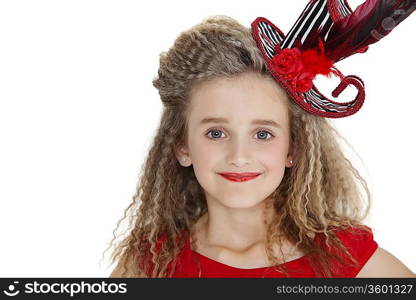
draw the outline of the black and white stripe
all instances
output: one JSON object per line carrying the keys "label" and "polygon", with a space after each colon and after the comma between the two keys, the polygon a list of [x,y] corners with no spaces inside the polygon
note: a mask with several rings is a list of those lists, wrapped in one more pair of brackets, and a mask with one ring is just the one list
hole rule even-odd
{"label": "black and white stripe", "polygon": [[[281,44],[283,37],[275,30],[268,24],[264,22],[259,22],[258,25],[259,36],[261,40],[262,44],[267,55],[270,59],[274,56],[274,49],[277,44]],[[264,38],[262,34],[264,34],[273,43],[271,44],[269,43],[267,39]]]}
{"label": "black and white stripe", "polygon": [[331,29],[333,28],[331,27],[335,24],[331,21],[330,27],[329,28],[324,37],[324,41],[326,41]]}
{"label": "black and white stripe", "polygon": [[307,29],[310,25],[315,26],[313,21],[317,16],[318,18],[323,14],[328,13],[326,6],[327,0],[318,0],[316,1],[312,1],[307,5],[307,9],[303,12],[293,27],[290,31],[291,33],[287,35],[285,39],[282,44],[282,48],[292,48],[293,44],[296,39],[300,38],[302,39]]}
{"label": "black and white stripe", "polygon": [[347,4],[346,6],[345,0],[339,0],[339,6],[341,9],[341,13],[343,17],[350,15],[352,12],[349,8]]}
{"label": "black and white stripe", "polygon": [[309,26],[306,31],[303,35],[301,39],[302,44],[303,43],[310,33],[312,29],[317,28],[322,28],[329,19],[330,16],[329,13],[322,13],[326,7],[322,7],[320,11],[315,17],[312,22]]}
{"label": "black and white stripe", "polygon": [[[301,22],[303,22],[303,20],[302,16],[303,16],[309,11],[310,11],[312,5],[312,1],[310,1],[301,14],[301,15],[295,23],[291,29],[286,36],[285,40],[283,43],[282,44],[282,48],[288,48],[285,46],[286,42],[285,41],[286,41],[293,37],[295,33],[301,26]],[[314,7],[316,7],[317,4],[316,3]]]}
{"label": "black and white stripe", "polygon": [[303,94],[305,102],[311,105],[315,108],[321,111],[326,112],[344,112],[350,110],[351,108],[354,104],[354,102],[351,103],[339,104],[332,102],[327,99],[323,98],[316,89],[314,86],[311,90]]}
{"label": "black and white stripe", "polygon": [[[328,10],[327,2],[332,0],[311,0],[306,7],[296,22],[287,35],[282,44],[282,48],[290,48],[294,46],[294,42],[299,38],[302,44],[307,38],[311,32],[315,31],[315,29],[321,29],[321,33],[324,37],[324,40],[326,40],[329,32],[333,25],[333,21]],[[337,0],[337,5],[335,6],[339,9],[339,13],[344,17],[352,13],[352,12],[345,3],[346,0]]]}

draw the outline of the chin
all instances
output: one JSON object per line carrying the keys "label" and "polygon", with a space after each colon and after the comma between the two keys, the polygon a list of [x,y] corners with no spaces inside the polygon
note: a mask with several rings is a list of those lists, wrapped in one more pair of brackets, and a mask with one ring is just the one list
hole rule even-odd
{"label": "chin", "polygon": [[239,208],[243,209],[244,208],[248,208],[256,206],[260,204],[260,203],[264,201],[260,199],[254,199],[252,198],[248,199],[236,196],[234,197],[229,197],[219,198],[222,205],[226,206],[226,207],[238,209]]}

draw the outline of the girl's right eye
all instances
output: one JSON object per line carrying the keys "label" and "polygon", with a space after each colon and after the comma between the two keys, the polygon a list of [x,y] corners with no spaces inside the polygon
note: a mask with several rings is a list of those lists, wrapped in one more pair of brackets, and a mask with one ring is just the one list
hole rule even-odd
{"label": "girl's right eye", "polygon": [[213,132],[216,133],[217,133],[216,135],[215,133],[214,137],[210,137],[210,138],[215,140],[216,139],[220,138],[221,136],[222,135],[218,136],[218,133],[218,132],[221,133],[222,133],[222,131],[218,129],[211,129],[213,130],[209,130],[206,135],[209,136],[209,134]]}

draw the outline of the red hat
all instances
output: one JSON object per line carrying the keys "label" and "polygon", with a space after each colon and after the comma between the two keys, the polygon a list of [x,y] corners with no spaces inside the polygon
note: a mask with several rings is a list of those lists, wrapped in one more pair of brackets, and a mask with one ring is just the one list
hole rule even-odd
{"label": "red hat", "polygon": [[[392,29],[411,14],[416,8],[416,0],[368,0],[352,11],[346,0],[310,0],[306,7],[292,28],[286,36],[272,23],[265,18],[259,17],[251,24],[253,36],[266,62],[268,70],[276,80],[289,94],[296,104],[309,113],[322,117],[337,118],[345,117],[356,113],[362,106],[365,98],[364,83],[358,76],[352,75],[344,76],[333,64],[356,53],[362,53],[368,51],[368,45],[375,43],[392,31]],[[313,84],[313,79],[319,74],[328,76],[332,74],[339,77],[341,82],[332,92],[332,97],[338,97],[348,85],[353,85],[358,91],[355,99],[349,102],[335,102],[324,96]]]}

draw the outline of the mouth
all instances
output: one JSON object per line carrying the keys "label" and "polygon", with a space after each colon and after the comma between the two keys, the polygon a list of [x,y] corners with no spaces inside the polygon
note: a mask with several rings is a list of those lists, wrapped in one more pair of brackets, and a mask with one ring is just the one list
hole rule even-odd
{"label": "mouth", "polygon": [[256,173],[250,172],[248,173],[217,173],[220,175],[224,178],[230,181],[239,182],[247,181],[250,180],[254,179],[260,175],[262,174],[260,173]]}

